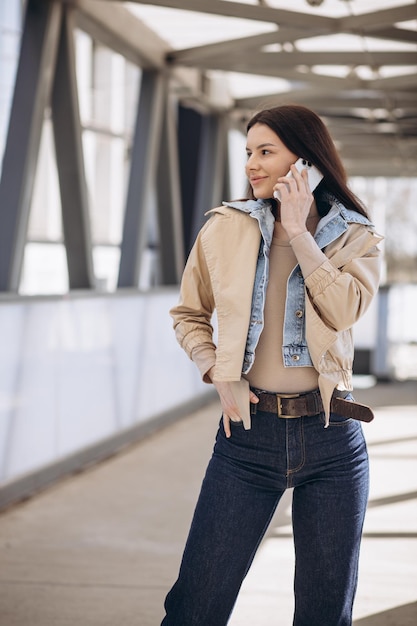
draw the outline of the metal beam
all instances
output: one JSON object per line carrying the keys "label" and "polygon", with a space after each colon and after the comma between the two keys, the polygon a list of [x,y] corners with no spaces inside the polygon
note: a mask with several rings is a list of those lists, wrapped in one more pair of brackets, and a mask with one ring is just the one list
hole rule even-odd
{"label": "metal beam", "polygon": [[52,96],[52,114],[58,173],[60,189],[64,237],[68,263],[69,285],[71,289],[84,289],[93,287],[95,282],[94,277],[87,189],[84,164],[75,64],[75,54],[73,37],[74,21],[72,8],[65,7],[62,21],[61,32]]}
{"label": "metal beam", "polygon": [[223,134],[223,168],[221,196],[221,201],[225,200],[226,201],[232,199],[230,162],[229,145],[229,131],[232,127],[230,120],[230,116],[224,116],[223,120],[227,125]]}
{"label": "metal beam", "polygon": [[[373,67],[388,66],[398,66],[417,65],[417,52],[412,51],[380,52],[373,52],[367,55],[362,52],[344,51],[334,52],[330,51],[300,52],[258,52],[242,50],[240,52],[230,53],[226,56],[222,55],[214,56],[198,61],[189,56],[187,64],[206,69],[212,68],[230,71],[239,68],[244,72],[262,74],[271,69],[278,75],[282,68],[291,68],[299,66],[310,67],[318,65],[333,65],[338,66],[342,65],[355,66],[368,65],[371,59]],[[185,63],[183,56],[180,63]]]}
{"label": "metal beam", "polygon": [[344,65],[355,66],[368,65],[371,59],[373,67],[388,66],[396,66],[417,65],[417,51],[395,51],[387,52],[373,51],[369,53],[349,51],[316,51],[307,53],[298,52],[283,52],[279,53],[275,52],[270,53],[262,52],[258,55],[254,54],[254,63],[263,62],[268,63],[268,55],[270,58],[269,63],[273,63],[286,66],[305,65],[310,67],[316,65]]}
{"label": "metal beam", "polygon": [[337,21],[335,18],[331,18],[309,14],[307,21],[304,13],[273,8],[271,7],[234,2],[229,2],[226,0],[150,0],[132,0],[130,1],[139,4],[151,4],[155,6],[159,6],[183,10],[217,15],[226,17],[247,19],[252,20],[279,24],[308,29],[312,27],[325,28],[332,30]]}
{"label": "metal beam", "polygon": [[[321,74],[312,71],[308,68],[304,69],[300,67],[292,69],[288,67],[248,67],[237,60],[236,63],[231,62],[229,66],[229,71],[232,71],[273,77],[285,79],[294,83],[301,89],[309,86],[315,88],[341,90],[349,89],[357,91],[369,89],[369,82],[362,79],[354,74],[344,77],[333,76]],[[287,98],[286,93],[277,94],[282,97]]]}
{"label": "metal beam", "polygon": [[[332,18],[314,15],[311,11],[303,13],[284,10],[266,6],[245,4],[237,2],[229,2],[222,0],[151,0],[130,0],[138,4],[148,4],[182,10],[194,11],[222,16],[274,23],[281,27],[300,29],[300,33],[293,38],[290,34],[289,42],[301,38],[307,38],[317,36],[314,30],[318,29],[323,34],[351,33],[360,36],[366,35],[372,37],[385,38],[403,41],[416,41],[416,35],[415,31],[396,28],[391,27],[395,23],[416,19],[417,15],[416,5],[411,4],[340,18]],[[386,36],[382,35],[382,30],[386,28]]]}
{"label": "metal beam", "polygon": [[157,195],[159,234],[159,249],[162,285],[179,284],[184,265],[184,245],[181,206],[181,197],[178,148],[177,132],[175,116],[177,103],[169,97],[169,84],[166,85],[164,115],[157,174]]}
{"label": "metal beam", "polygon": [[313,86],[303,89],[291,89],[282,93],[260,93],[255,96],[235,100],[235,104],[237,115],[242,109],[246,109],[250,110],[256,108],[267,101],[275,101],[275,104],[284,99],[289,102],[303,104],[322,109],[323,108],[333,112],[337,112],[341,109],[348,111],[354,108],[372,109],[379,108],[398,108],[417,112],[417,100],[414,92],[402,91],[395,91],[387,102],[387,95],[381,91],[375,90],[369,90],[354,97],[347,91],[339,90],[336,95],[333,90],[318,89]]}
{"label": "metal beam", "polygon": [[[319,64],[330,64],[334,65],[347,63],[359,65],[368,64],[370,54],[374,63],[379,65],[416,64],[417,54],[414,50],[406,51],[372,52],[365,56],[363,52],[346,51],[342,52],[322,51],[324,52],[311,51],[307,53],[299,51],[291,52],[259,52],[253,56],[254,49],[277,43],[289,43],[301,38],[305,39],[306,35],[304,31],[283,28],[275,31],[253,36],[230,40],[179,50],[171,51],[167,56],[167,60],[172,64],[192,66],[210,67],[211,60],[218,63],[219,59],[226,68],[231,56],[236,55],[242,66],[245,62],[250,65],[258,58],[267,62],[279,55],[285,65],[296,64],[310,65]],[[417,43],[417,35],[415,31],[391,28],[383,31],[377,31],[377,36],[387,39],[399,39],[403,36],[408,37],[412,32],[413,38],[413,43]],[[312,29],[308,34],[309,38],[329,33]],[[349,57],[349,61],[342,58]],[[313,56],[317,59],[312,62]],[[371,36],[376,36],[374,31]],[[374,61],[376,57],[378,61]]]}
{"label": "metal beam", "polygon": [[228,163],[227,158],[229,119],[227,114],[202,114],[195,110],[181,105],[179,111],[179,148],[181,171],[183,219],[185,250],[186,257],[193,244],[199,229],[204,221],[204,214],[223,200],[229,197]]}
{"label": "metal beam", "polygon": [[368,34],[366,31],[364,34],[373,38],[396,41],[406,43],[417,44],[417,35],[415,30],[393,27],[382,28],[382,29],[373,30]]}
{"label": "metal beam", "polygon": [[199,153],[203,122],[203,116],[196,110],[183,105],[183,103],[179,105],[178,116],[178,139],[181,187],[181,196],[184,249],[185,256],[187,257],[194,242],[193,219],[195,208],[197,183],[198,178]]}
{"label": "metal beam", "polygon": [[[286,43],[295,41],[298,39],[306,37],[306,32],[299,29],[279,28],[281,29],[252,36],[240,38],[179,50],[175,50],[170,52],[167,57],[169,61],[176,64],[196,65],[200,62],[215,57],[232,54],[239,54],[243,51],[246,51],[277,43]],[[317,29],[309,31],[308,37],[312,37],[327,33],[327,31]]]}
{"label": "metal beam", "polygon": [[377,78],[369,81],[369,88],[374,89],[390,91],[395,91],[399,89],[401,90],[404,89],[409,91],[414,90],[414,94],[417,89],[417,73],[414,73],[409,74],[405,74],[383,78]]}
{"label": "metal beam", "polygon": [[72,0],[76,11],[76,20],[78,27],[86,32],[92,37],[125,57],[135,64],[140,66],[144,69],[161,69],[165,63],[164,58],[170,47],[167,42],[162,39],[139,19],[124,7],[93,0]]}
{"label": "metal beam", "polygon": [[202,117],[202,130],[200,138],[197,179],[194,210],[191,231],[191,239],[194,241],[204,221],[204,215],[207,211],[221,203],[223,190],[225,186],[224,179],[226,170],[225,165],[226,154],[227,128],[224,116],[217,114],[210,114]]}
{"label": "metal beam", "polygon": [[230,119],[228,113],[219,113],[216,115],[217,123],[217,140],[214,165],[215,169],[214,174],[215,178],[215,182],[213,186],[213,196],[212,198],[213,206],[217,206],[224,200],[230,199],[230,180],[229,157],[229,143]]}
{"label": "metal beam", "polygon": [[28,219],[45,109],[49,102],[59,34],[62,7],[60,3],[52,3],[41,0],[28,0],[26,9],[18,67],[0,183],[0,291],[18,291],[27,231]]}
{"label": "metal beam", "polygon": [[367,35],[372,36],[372,30],[391,26],[396,23],[417,19],[417,8],[416,3],[397,6],[391,8],[353,15],[337,19],[337,29],[341,32],[349,32],[366,29]]}
{"label": "metal beam", "polygon": [[163,78],[159,71],[143,71],[138,105],[134,140],[132,148],[132,157],[126,204],[118,283],[118,287],[137,287],[139,282],[142,256],[146,245],[146,234],[147,220],[156,178],[158,151],[159,147],[162,122],[163,100],[164,91]]}

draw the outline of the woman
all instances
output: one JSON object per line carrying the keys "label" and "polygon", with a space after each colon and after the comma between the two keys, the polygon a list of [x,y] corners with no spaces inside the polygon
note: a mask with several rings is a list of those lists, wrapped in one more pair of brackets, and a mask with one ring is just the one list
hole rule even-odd
{"label": "woman", "polygon": [[[199,368],[204,381],[214,383],[221,402],[222,416],[214,449],[201,490],[177,581],[166,598],[163,626],[221,626],[227,624],[238,592],[281,496],[287,488],[294,488],[292,517],[296,558],[294,626],[348,626],[351,622],[357,576],[360,541],[368,493],[368,459],[360,421],[373,419],[369,408],[356,404],[351,397],[353,349],[351,327],[366,310],[377,290],[379,273],[379,240],[361,204],[347,186],[345,172],[326,127],[314,111],[291,104],[256,113],[247,126],[247,174],[250,198],[213,209],[197,238],[184,271],[179,304],[171,310],[178,341]],[[300,173],[294,164],[301,158],[313,164],[324,176],[312,194],[306,169]],[[214,342],[211,315],[216,308],[218,323],[217,346]]]}

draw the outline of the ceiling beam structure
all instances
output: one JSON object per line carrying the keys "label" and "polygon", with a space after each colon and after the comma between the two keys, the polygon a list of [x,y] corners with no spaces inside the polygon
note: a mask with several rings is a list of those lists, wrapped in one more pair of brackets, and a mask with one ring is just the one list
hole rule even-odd
{"label": "ceiling beam structure", "polygon": [[[416,19],[416,6],[410,3],[389,9],[373,11],[357,15],[353,15],[342,18],[333,18],[298,12],[257,5],[253,5],[236,2],[229,2],[225,0],[129,0],[133,3],[158,6],[188,11],[198,12],[225,17],[238,18],[277,24],[281,28],[299,28],[309,37],[309,31],[320,29],[328,34],[343,33],[372,36],[372,32],[389,27],[396,23],[405,22]],[[393,34],[399,29],[392,28]]]}
{"label": "ceiling beam structure", "polygon": [[[254,74],[269,74],[271,69],[276,77],[285,68],[294,68],[298,66],[313,67],[318,65],[335,66],[368,66],[366,55],[362,52],[347,51],[341,52],[308,52],[295,51],[289,52],[285,51],[273,52],[252,51],[248,50],[231,59],[223,54],[209,57],[205,60],[198,60],[199,69],[220,69],[224,71],[236,71],[247,72],[249,67]],[[378,68],[382,66],[415,66],[417,62],[417,54],[412,51],[398,51],[394,52],[374,52],[370,55],[373,68]],[[181,58],[181,63],[191,66],[195,66],[196,62],[191,53]],[[187,63],[183,60],[188,57]]]}
{"label": "ceiling beam structure", "polygon": [[[229,2],[226,0],[129,0],[134,3],[151,5],[203,13],[220,16],[281,24],[289,24],[295,27],[299,27],[304,28],[306,24],[305,14],[299,12],[277,9],[270,7],[248,4],[237,2]],[[316,27],[331,28],[335,19],[321,16],[309,15],[308,21],[310,26]]]}
{"label": "ceiling beam structure", "polygon": [[[375,175],[378,169],[381,175],[402,175],[406,171],[414,176],[417,172],[417,31],[406,23],[417,19],[417,4],[409,3],[382,10],[376,10],[340,18],[333,18],[264,6],[219,0],[132,0],[137,4],[145,4],[210,14],[258,21],[276,25],[276,30],[230,40],[173,50],[167,53],[166,61],[172,69],[193,68],[208,76],[212,71],[223,73],[234,72],[286,80],[286,87],[276,91],[266,91],[253,97],[234,99],[231,116],[240,121],[236,124],[243,129],[245,121],[256,108],[275,105],[284,102],[296,102],[313,108],[328,121],[343,158],[347,157],[349,174]],[[360,38],[356,49],[332,50],[331,39],[325,49],[312,48],[308,42],[318,38],[334,37],[336,35],[353,35]],[[363,158],[352,159],[352,145],[364,154]],[[396,42],[384,49],[381,40]],[[375,46],[369,45],[372,40],[376,42]]]}
{"label": "ceiling beam structure", "polygon": [[75,10],[76,25],[92,37],[120,54],[143,69],[162,69],[165,64],[165,57],[171,47],[153,31],[120,4],[87,0],[71,0]]}
{"label": "ceiling beam structure", "polygon": [[[348,159],[348,174],[374,174],[378,166],[381,175],[402,175],[411,162],[417,174],[417,32],[411,21],[417,20],[417,4],[408,2],[394,7],[341,17],[329,17],[306,12],[279,9],[270,6],[222,0],[131,0],[132,4],[153,6],[218,16],[224,18],[238,18],[268,24],[269,30],[263,33],[175,50],[134,15],[130,21],[123,16],[124,7],[112,0],[73,0],[79,10],[81,25],[101,29],[101,38],[109,29],[123,33],[122,38],[142,64],[167,72],[171,79],[171,88],[180,101],[201,111],[219,110],[219,103],[211,98],[210,82],[227,76],[229,72],[283,79],[285,86],[249,97],[224,99],[223,107],[242,130],[248,117],[258,108],[286,102],[305,104],[327,119],[342,156]],[[358,37],[356,48],[332,50],[332,42],[338,34]],[[351,145],[367,156],[363,159],[351,159]],[[110,17],[109,7],[120,10],[117,19]],[[316,39],[321,43],[329,37],[329,44],[318,50]],[[384,48],[383,40],[393,43]],[[381,157],[381,138],[385,142]]]}

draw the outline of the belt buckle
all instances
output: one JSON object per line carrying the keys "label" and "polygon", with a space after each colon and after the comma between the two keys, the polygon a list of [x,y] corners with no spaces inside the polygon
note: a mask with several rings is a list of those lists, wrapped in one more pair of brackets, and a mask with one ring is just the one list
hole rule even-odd
{"label": "belt buckle", "polygon": [[282,412],[282,405],[281,400],[284,399],[293,399],[297,398],[301,396],[301,394],[274,394],[276,395],[277,403],[277,413],[278,417],[282,418],[291,419],[289,418],[302,417],[299,415],[287,415]]}

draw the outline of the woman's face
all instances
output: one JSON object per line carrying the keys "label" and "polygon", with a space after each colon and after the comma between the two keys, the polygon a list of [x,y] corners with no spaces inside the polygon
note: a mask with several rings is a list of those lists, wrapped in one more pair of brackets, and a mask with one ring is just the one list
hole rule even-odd
{"label": "woman's face", "polygon": [[284,176],[289,172],[291,164],[295,163],[298,159],[298,155],[294,154],[287,148],[276,134],[265,124],[257,123],[248,131],[247,138],[247,152],[248,158],[245,169],[246,175],[253,190],[254,197],[258,199],[265,199],[273,197],[273,188],[279,177]]}

